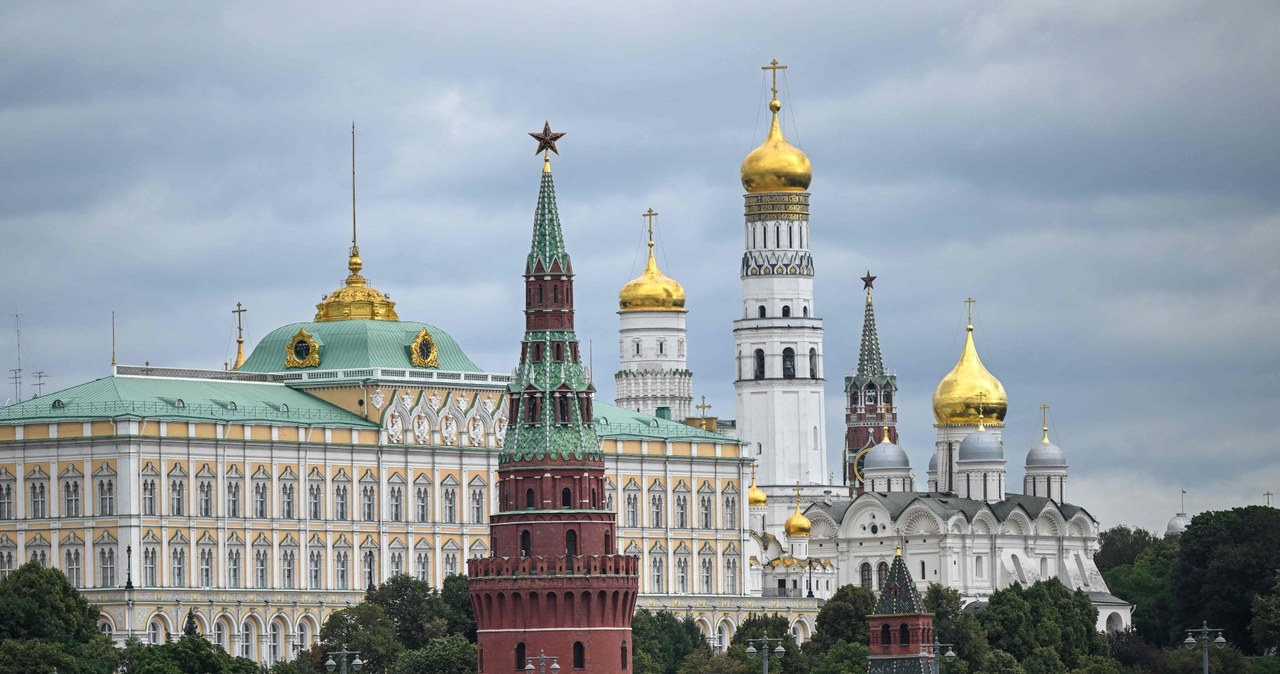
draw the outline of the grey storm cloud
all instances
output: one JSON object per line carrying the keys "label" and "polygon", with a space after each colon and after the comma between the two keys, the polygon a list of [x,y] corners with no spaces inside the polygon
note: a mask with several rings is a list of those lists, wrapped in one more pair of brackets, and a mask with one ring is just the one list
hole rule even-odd
{"label": "grey storm cloud", "polygon": [[[1103,521],[1162,528],[1186,487],[1192,510],[1257,502],[1280,485],[1280,347],[1273,334],[1280,323],[1280,131],[1280,7],[1268,2],[1027,3],[524,3],[451,6],[418,3],[10,4],[0,11],[0,223],[4,244],[2,315],[22,314],[24,369],[48,372],[47,392],[106,374],[110,355],[110,311],[116,310],[121,361],[218,368],[234,354],[233,304],[246,303],[251,343],[276,325],[309,318],[319,297],[341,283],[350,222],[349,123],[359,125],[359,220],[367,277],[398,302],[399,315],[445,328],[482,367],[503,372],[514,365],[521,328],[519,283],[537,187],[538,163],[526,133],[547,119],[566,135],[555,163],[559,203],[579,281],[579,323],[603,398],[611,398],[616,355],[616,290],[640,270],[644,209],[659,210],[659,262],[689,291],[691,368],[715,415],[734,416],[731,321],[740,314],[741,206],[737,164],[765,133],[767,83],[758,67],[775,56],[791,66],[782,80],[785,132],[812,157],[817,313],[826,319],[829,439],[834,472],[842,428],[842,373],[855,365],[862,313],[859,277],[868,267],[879,276],[875,298],[884,358],[903,386],[901,435],[921,481],[934,440],[929,396],[960,351],[966,296],[976,297],[978,347],[1012,399],[1006,445],[1011,483],[1018,484],[1024,452],[1039,438],[1039,404],[1051,404],[1051,432],[1072,463],[1068,495]],[[17,363],[12,330],[0,330],[0,363]]]}

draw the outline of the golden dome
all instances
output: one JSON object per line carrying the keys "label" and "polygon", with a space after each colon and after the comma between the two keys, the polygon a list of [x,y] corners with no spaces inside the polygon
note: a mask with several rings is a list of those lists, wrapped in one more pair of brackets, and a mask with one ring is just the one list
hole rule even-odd
{"label": "golden dome", "polygon": [[784,530],[788,538],[809,537],[811,530],[811,521],[800,510],[799,503],[797,503],[794,513],[787,519],[784,525]]}
{"label": "golden dome", "polygon": [[982,420],[993,426],[1002,426],[1007,410],[1007,396],[1002,383],[983,366],[974,343],[972,324],[967,326],[965,346],[956,365],[939,383],[934,393],[932,402],[936,425],[943,426],[976,425]]}
{"label": "golden dome", "polygon": [[685,292],[681,284],[662,273],[656,263],[653,251],[653,240],[650,236],[647,267],[640,276],[628,282],[619,293],[619,306],[621,311],[684,311],[685,301]]}
{"label": "golden dome", "polygon": [[767,505],[767,496],[765,492],[756,485],[755,466],[753,463],[752,470],[752,477],[751,484],[747,493],[749,507],[762,506]]}
{"label": "golden dome", "polygon": [[779,121],[780,102],[776,97],[768,103],[773,116],[769,135],[762,144],[747,155],[741,166],[741,184],[748,193],[785,192],[805,192],[808,188],[812,177],[810,160],[802,151],[788,143],[782,133]]}
{"label": "golden dome", "polygon": [[343,287],[326,296],[317,306],[317,312],[314,321],[319,322],[347,320],[380,320],[395,321],[399,320],[394,308],[395,304],[380,292],[368,286],[365,278],[359,274],[362,267],[362,261],[357,247],[352,246],[348,267],[350,272]]}

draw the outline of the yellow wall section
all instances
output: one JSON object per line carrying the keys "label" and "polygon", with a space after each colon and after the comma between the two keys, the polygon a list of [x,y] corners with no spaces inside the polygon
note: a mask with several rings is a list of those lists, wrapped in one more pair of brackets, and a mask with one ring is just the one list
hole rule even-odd
{"label": "yellow wall section", "polygon": [[250,429],[250,440],[260,440],[267,441],[271,440],[271,429],[267,426],[252,426]]}
{"label": "yellow wall section", "polygon": [[299,439],[297,426],[283,426],[278,428],[277,437],[279,441],[290,442],[295,442]]}
{"label": "yellow wall section", "polygon": [[65,422],[57,424],[57,437],[62,438],[69,438],[82,437],[83,433],[83,422]]}
{"label": "yellow wall section", "polygon": [[346,428],[333,428],[331,434],[331,439],[333,443],[340,444],[351,444],[351,430]]}
{"label": "yellow wall section", "polygon": [[0,426],[0,441],[15,440],[17,433],[17,426]]}
{"label": "yellow wall section", "polygon": [[96,421],[91,423],[90,431],[93,436],[108,436],[115,435],[117,431],[113,422],[107,421]]}
{"label": "yellow wall section", "polygon": [[49,424],[34,424],[25,426],[24,434],[24,438],[28,440],[47,439],[50,437],[49,428]]}
{"label": "yellow wall section", "polygon": [[216,426],[211,423],[195,423],[192,432],[192,436],[198,438],[211,439],[216,437]]}

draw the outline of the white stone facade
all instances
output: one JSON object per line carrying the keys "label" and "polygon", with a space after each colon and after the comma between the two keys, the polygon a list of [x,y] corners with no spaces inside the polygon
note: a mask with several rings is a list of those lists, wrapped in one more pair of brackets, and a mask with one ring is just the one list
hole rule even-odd
{"label": "white stone facade", "polygon": [[620,333],[619,348],[620,368],[615,375],[617,405],[640,413],[681,421],[692,416],[693,378],[687,366],[686,310],[628,310],[618,312],[620,317]]}

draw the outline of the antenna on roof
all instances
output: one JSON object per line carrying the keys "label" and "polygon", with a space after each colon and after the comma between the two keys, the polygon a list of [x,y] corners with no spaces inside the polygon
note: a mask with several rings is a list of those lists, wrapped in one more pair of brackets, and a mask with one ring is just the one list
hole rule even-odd
{"label": "antenna on roof", "polygon": [[116,350],[116,335],[115,312],[111,311],[111,365],[113,370],[117,363]]}
{"label": "antenna on roof", "polygon": [[21,314],[14,314],[15,322],[17,362],[17,367],[11,370],[11,378],[14,384],[14,400],[20,403],[21,399],[22,354],[21,341],[21,328],[20,324]]}
{"label": "antenna on roof", "polygon": [[352,127],[352,255],[358,255],[357,234],[356,207],[356,167],[355,163],[356,159],[356,133],[355,124],[353,120]]}
{"label": "antenna on roof", "polygon": [[36,380],[35,384],[36,390],[35,397],[39,397],[42,393],[42,387],[44,383],[44,380],[47,376],[44,371],[37,371],[32,374]]}

